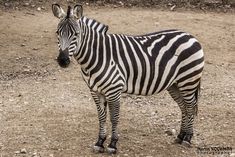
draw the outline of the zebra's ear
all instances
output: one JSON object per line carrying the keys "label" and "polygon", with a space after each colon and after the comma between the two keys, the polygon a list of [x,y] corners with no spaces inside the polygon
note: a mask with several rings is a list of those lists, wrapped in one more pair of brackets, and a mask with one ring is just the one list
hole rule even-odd
{"label": "zebra's ear", "polygon": [[80,18],[83,16],[83,9],[82,5],[78,4],[79,5],[75,5],[73,10],[74,14],[75,17],[79,19]]}
{"label": "zebra's ear", "polygon": [[62,8],[61,8],[59,4],[52,4],[52,11],[55,17],[59,18],[60,19],[64,17],[65,17],[66,14],[65,13]]}

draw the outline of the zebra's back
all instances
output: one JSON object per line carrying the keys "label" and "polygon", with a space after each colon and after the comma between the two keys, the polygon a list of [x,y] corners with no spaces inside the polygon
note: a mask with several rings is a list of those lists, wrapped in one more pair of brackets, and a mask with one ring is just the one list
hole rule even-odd
{"label": "zebra's back", "polygon": [[123,75],[125,81],[124,86],[123,92],[140,95],[150,95],[154,93],[158,93],[166,89],[175,82],[177,82],[183,86],[185,81],[188,82],[188,76],[193,81],[197,80],[201,75],[202,70],[204,61],[203,56],[203,52],[201,46],[197,40],[191,35],[187,33],[181,31],[175,30],[169,30],[138,36],[127,36],[123,35],[113,34],[108,35],[109,40],[106,41],[106,45],[110,45],[111,57],[115,62],[118,66],[119,70]]}

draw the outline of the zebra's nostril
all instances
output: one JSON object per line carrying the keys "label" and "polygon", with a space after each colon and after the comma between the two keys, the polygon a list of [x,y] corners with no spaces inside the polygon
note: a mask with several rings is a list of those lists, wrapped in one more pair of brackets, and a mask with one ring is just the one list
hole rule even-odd
{"label": "zebra's nostril", "polygon": [[68,65],[70,64],[70,62],[69,58],[57,58],[57,61],[60,66],[61,67],[65,68],[69,66]]}

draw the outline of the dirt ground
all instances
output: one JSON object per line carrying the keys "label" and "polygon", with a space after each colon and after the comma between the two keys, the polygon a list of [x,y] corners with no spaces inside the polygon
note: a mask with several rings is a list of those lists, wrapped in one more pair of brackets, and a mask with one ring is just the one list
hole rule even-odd
{"label": "dirt ground", "polygon": [[[54,60],[57,56],[57,44],[55,32],[58,20],[52,16],[52,12],[22,11],[6,11],[0,10],[0,138],[0,157],[12,157],[16,156],[25,157],[66,157],[89,156],[108,156],[108,154],[93,154],[91,147],[97,139],[98,129],[98,121],[96,108],[86,85],[80,76],[80,67],[74,62],[68,69],[61,69]],[[198,156],[197,147],[210,147],[214,146],[225,147],[232,147],[235,152],[235,21],[235,15],[228,13],[179,12],[161,11],[153,9],[145,9],[135,8],[131,9],[117,8],[107,8],[85,7],[84,12],[88,16],[109,25],[109,32],[116,33],[134,34],[134,35],[167,29],[176,28],[189,32],[198,38],[204,47],[206,64],[203,76],[202,87],[198,116],[195,123],[195,134],[192,148],[186,148],[173,144],[175,134],[171,135],[166,134],[174,128],[178,133],[180,122],[180,111],[177,105],[170,97],[167,92],[147,97],[126,95],[122,96],[120,125],[119,123],[120,138],[118,146],[119,150],[117,156],[154,156],[161,157]],[[110,135],[110,125],[108,129]],[[110,137],[105,144],[109,142]]]}

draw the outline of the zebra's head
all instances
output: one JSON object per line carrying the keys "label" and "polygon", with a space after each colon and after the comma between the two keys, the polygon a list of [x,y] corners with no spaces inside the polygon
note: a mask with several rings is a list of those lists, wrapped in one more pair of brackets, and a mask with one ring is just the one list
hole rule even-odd
{"label": "zebra's head", "polygon": [[64,67],[68,67],[71,58],[76,51],[79,43],[79,38],[81,33],[80,30],[77,20],[82,17],[82,15],[83,9],[81,5],[77,5],[72,8],[69,5],[66,14],[61,7],[57,4],[53,4],[52,7],[52,11],[55,17],[59,18],[60,20],[59,25],[58,23],[56,34],[57,32],[58,38],[59,54],[57,58],[57,60],[60,66],[66,68]]}

